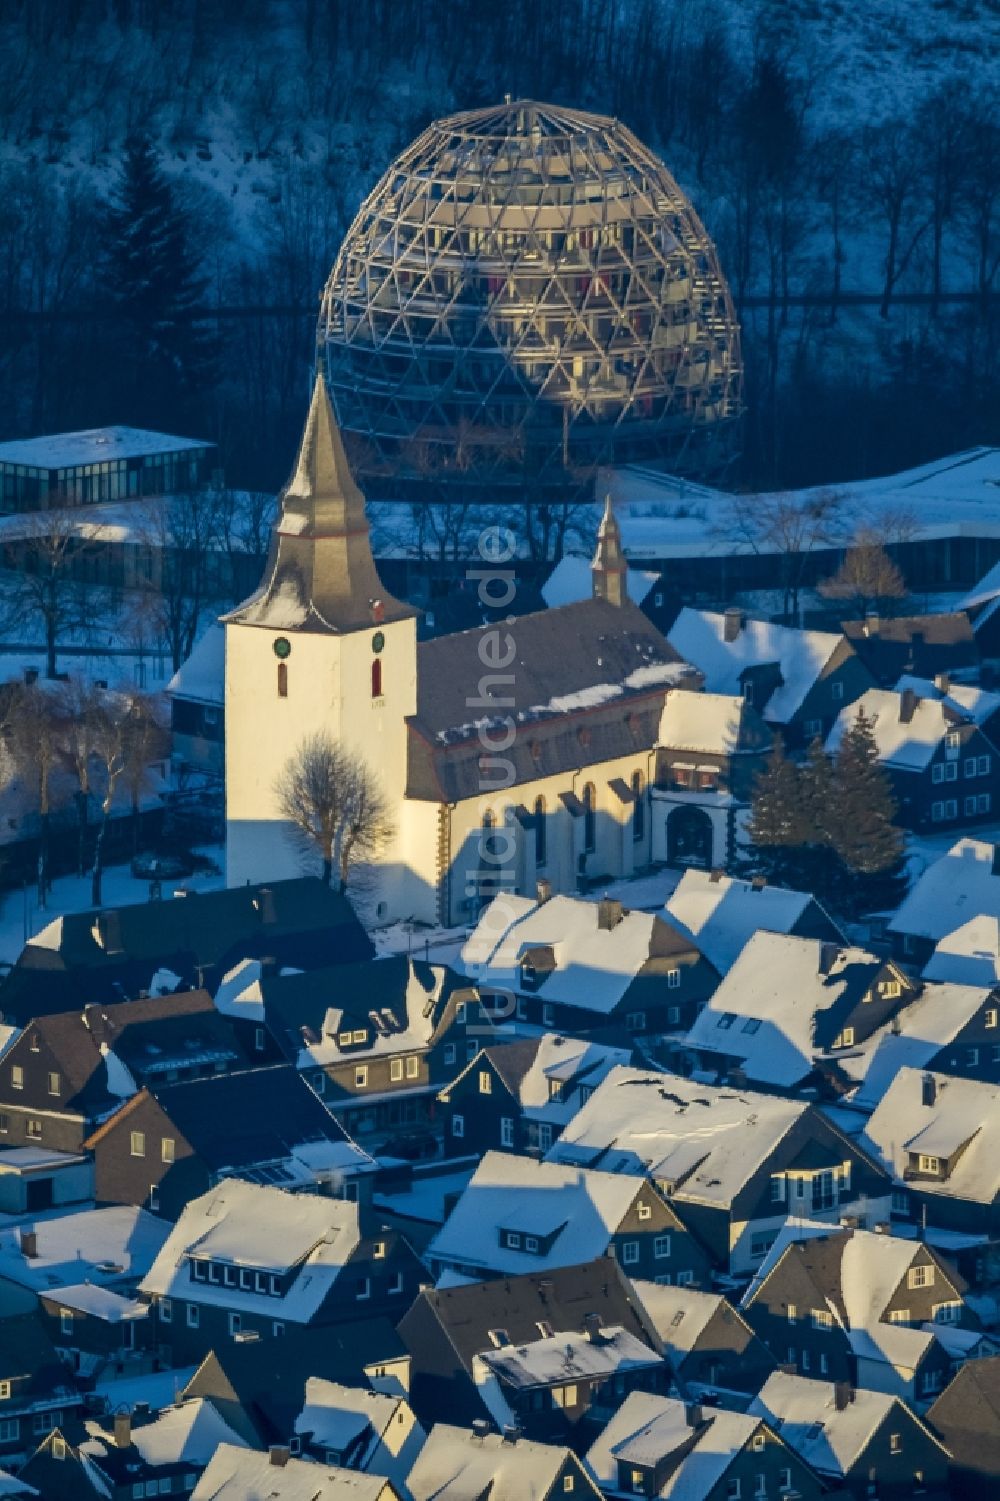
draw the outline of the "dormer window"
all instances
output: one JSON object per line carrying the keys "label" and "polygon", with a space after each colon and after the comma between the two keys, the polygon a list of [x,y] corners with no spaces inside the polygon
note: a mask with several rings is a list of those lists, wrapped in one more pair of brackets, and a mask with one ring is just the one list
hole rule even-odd
{"label": "dormer window", "polygon": [[510,1345],[510,1338],[506,1329],[500,1328],[497,1328],[488,1330],[488,1336],[494,1348],[504,1348]]}
{"label": "dormer window", "polygon": [[520,969],[521,985],[524,990],[534,991],[537,989],[539,981],[538,973],[532,964],[527,961],[523,961]]}

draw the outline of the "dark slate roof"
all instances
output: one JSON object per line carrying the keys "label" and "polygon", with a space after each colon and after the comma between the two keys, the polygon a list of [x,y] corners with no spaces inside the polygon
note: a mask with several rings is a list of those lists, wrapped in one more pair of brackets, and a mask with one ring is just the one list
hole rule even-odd
{"label": "dark slate roof", "polygon": [[879,618],[877,628],[869,621],[844,621],[842,629],[858,656],[883,686],[891,686],[901,673],[909,671],[919,676],[932,677],[941,672],[976,665],[979,659],[974,630],[967,613],[953,613]]}
{"label": "dark slate roof", "polygon": [[39,1395],[71,1384],[66,1366],[60,1361],[46,1331],[45,1323],[37,1311],[5,1317],[0,1324],[0,1380],[15,1379],[29,1375],[28,1391],[33,1395]]}
{"label": "dark slate roof", "polygon": [[348,899],[314,878],[303,877],[261,886],[245,886],[110,909],[95,909],[62,917],[45,930],[45,941],[29,941],[0,989],[0,1013],[19,1024],[29,1017],[79,1007],[82,1001],[119,1001],[149,988],[154,972],[163,967],[179,975],[183,985],[217,982],[228,968],[243,958],[283,955],[284,948],[295,948],[295,963],[303,968],[367,959],[375,952]]}
{"label": "dark slate roof", "polygon": [[215,1170],[236,1169],[285,1157],[293,1146],[309,1140],[345,1141],[347,1135],[292,1065],[278,1065],[163,1086],[149,1091],[203,1161]]}
{"label": "dark slate roof", "polygon": [[619,1326],[658,1349],[656,1334],[630,1284],[612,1257],[603,1257],[591,1263],[520,1276],[500,1278],[446,1289],[424,1288],[397,1328],[415,1358],[419,1360],[418,1336],[428,1313],[441,1325],[466,1371],[471,1371],[473,1355],[491,1347],[490,1329],[503,1329],[514,1346],[539,1339],[538,1320],[547,1321],[555,1332],[584,1332],[588,1315],[598,1314],[603,1327]]}
{"label": "dark slate roof", "polygon": [[519,1098],[521,1085],[534,1062],[541,1042],[541,1038],[529,1038],[508,1043],[492,1045],[485,1049],[485,1053],[514,1098]]}
{"label": "dark slate roof", "polygon": [[995,1477],[1000,1476],[1000,1355],[965,1362],[925,1415],[925,1421],[951,1451],[963,1468]]}

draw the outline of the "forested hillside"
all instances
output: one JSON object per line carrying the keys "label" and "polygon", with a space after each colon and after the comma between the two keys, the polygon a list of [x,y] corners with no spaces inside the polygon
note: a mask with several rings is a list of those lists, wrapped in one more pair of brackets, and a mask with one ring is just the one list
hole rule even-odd
{"label": "forested hillside", "polygon": [[749,416],[741,480],[758,486],[820,481],[884,470],[976,442],[1000,442],[1000,109],[1000,6],[989,0],[594,0],[129,0],[0,0],[0,436],[111,421],[137,421],[220,439],[231,478],[261,486],[280,482],[305,399],[318,294],[356,207],[395,154],[434,115],[523,94],[616,114],[662,154],[714,234],[744,322]]}

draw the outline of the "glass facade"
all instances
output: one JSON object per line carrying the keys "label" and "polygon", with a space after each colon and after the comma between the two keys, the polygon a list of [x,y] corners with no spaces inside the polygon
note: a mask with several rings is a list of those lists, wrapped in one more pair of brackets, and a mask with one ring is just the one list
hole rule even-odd
{"label": "glass facade", "polygon": [[46,469],[0,461],[0,508],[6,513],[53,507],[63,504],[87,504],[172,493],[200,487],[208,483],[216,461],[214,448],[206,446],[51,469]]}

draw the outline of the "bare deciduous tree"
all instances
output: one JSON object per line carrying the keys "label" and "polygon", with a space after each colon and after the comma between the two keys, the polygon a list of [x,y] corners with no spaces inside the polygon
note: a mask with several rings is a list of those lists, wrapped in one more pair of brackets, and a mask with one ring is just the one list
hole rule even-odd
{"label": "bare deciduous tree", "polygon": [[721,539],[746,545],[756,554],[777,554],[779,558],[784,614],[792,614],[797,608],[809,555],[816,550],[835,546],[844,540],[847,526],[846,503],[842,493],[831,488],[801,495],[785,492],[766,494],[734,494],[709,528]]}
{"label": "bare deciduous tree", "polygon": [[9,586],[5,587],[0,621],[6,632],[42,630],[48,679],[57,677],[57,651],[70,635],[89,632],[95,623],[94,602],[79,574],[77,564],[96,546],[96,538],[88,534],[70,508],[27,513],[19,523],[16,536],[10,539],[8,557],[13,572]]}
{"label": "bare deciduous tree", "polygon": [[93,852],[91,902],[95,907],[101,904],[105,843],[112,808],[120,785],[135,787],[133,808],[137,808],[138,796],[155,741],[155,733],[148,722],[154,715],[147,695],[136,692],[103,692],[93,711],[93,754],[100,771],[102,791],[101,818]]}
{"label": "bare deciduous tree", "polygon": [[76,803],[78,827],[77,872],[81,878],[86,870],[90,796],[93,790],[93,765],[95,754],[95,728],[103,694],[95,683],[86,678],[72,677],[60,686],[58,697],[60,713],[60,757],[75,781],[74,799]]}
{"label": "bare deciduous tree", "polygon": [[306,853],[321,856],[323,883],[330,885],[336,868],[339,890],[344,892],[353,865],[363,859],[375,859],[393,833],[394,826],[387,797],[372,770],[322,730],[304,739],[275,781],[275,793],[280,811],[291,827],[292,836]]}
{"label": "bare deciduous tree", "polygon": [[50,887],[50,823],[53,799],[53,777],[59,764],[62,726],[60,708],[56,697],[46,686],[32,683],[14,685],[8,700],[4,731],[8,749],[15,772],[31,790],[39,818],[39,837],[37,867],[37,899],[40,910],[45,908]]}
{"label": "bare deciduous tree", "polygon": [[856,535],[841,564],[834,574],[819,584],[819,591],[826,599],[846,601],[854,613],[853,618],[860,618],[870,609],[904,599],[907,592],[903,574],[883,546],[883,534],[870,528],[862,528]]}

